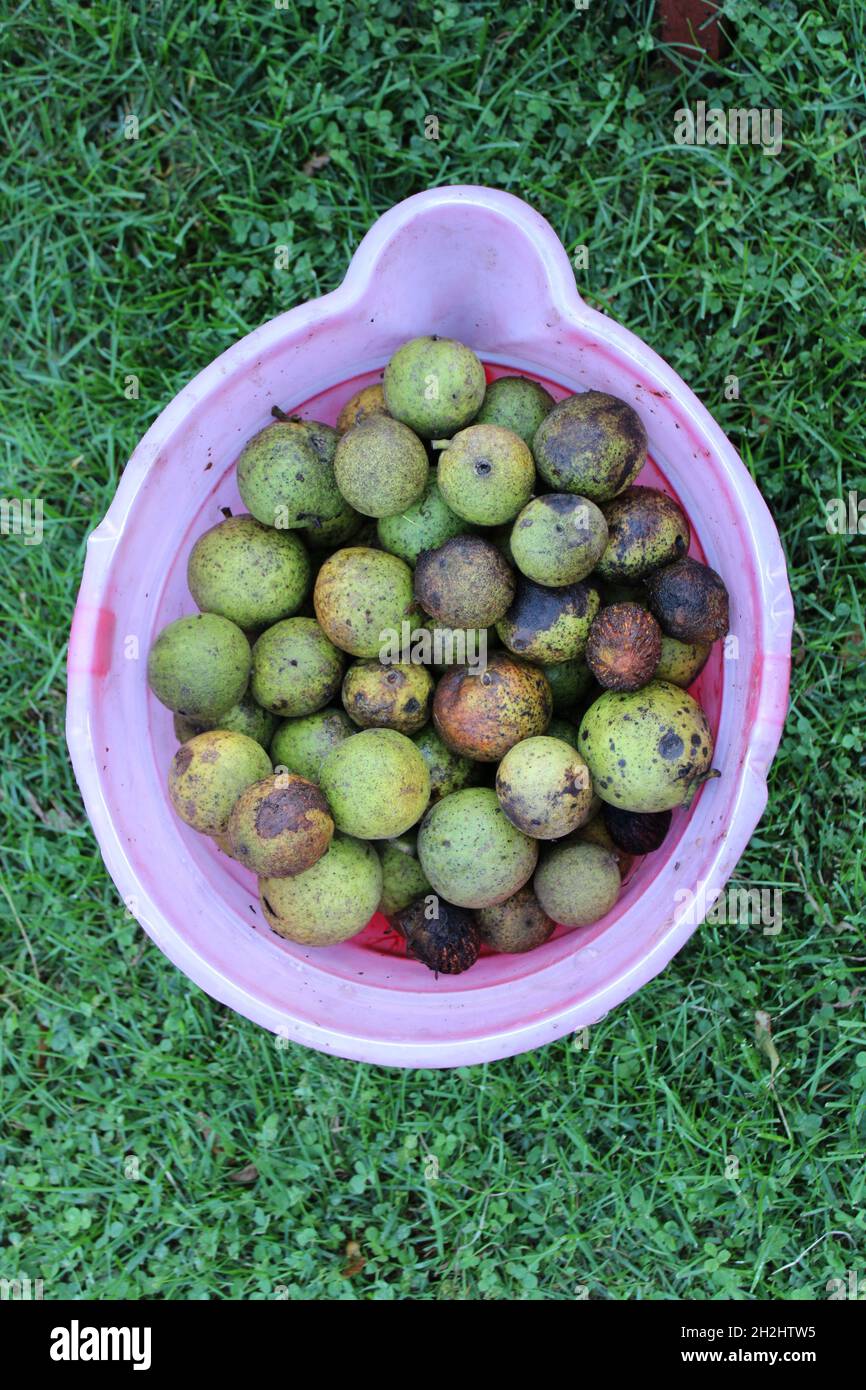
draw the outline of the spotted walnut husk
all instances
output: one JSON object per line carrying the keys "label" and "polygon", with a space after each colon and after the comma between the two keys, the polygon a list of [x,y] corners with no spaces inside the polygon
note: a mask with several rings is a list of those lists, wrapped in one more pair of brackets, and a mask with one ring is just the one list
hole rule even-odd
{"label": "spotted walnut husk", "polygon": [[415,598],[426,613],[439,622],[455,627],[469,628],[490,626],[503,616],[514,598],[515,578],[510,566],[500,551],[490,542],[478,536],[460,535],[450,539],[435,550],[421,552],[416,563],[414,582]]}

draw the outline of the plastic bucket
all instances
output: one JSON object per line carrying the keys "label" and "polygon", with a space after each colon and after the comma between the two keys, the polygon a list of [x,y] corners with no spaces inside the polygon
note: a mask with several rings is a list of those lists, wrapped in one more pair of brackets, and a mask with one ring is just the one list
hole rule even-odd
{"label": "plastic bucket", "polygon": [[[105,519],[91,536],[70,639],[67,738],[77,778],[106,866],[128,907],[157,945],[197,985],[250,1019],[297,1042],[354,1059],[400,1066],[452,1067],[517,1054],[592,1023],[658,973],[686,941],[735,866],[766,804],[766,771],[778,745],[786,709],[793,614],[782,548],[765,503],[733,448],[695,396],[659,357],[626,329],[582,303],[567,256],[550,226],[528,205],[508,194],[480,187],[452,187],[423,192],[388,211],[363,238],[339,290],[277,317],[238,342],[185,387],[153,424],[133,454]],[[588,928],[563,932],[527,956],[486,955],[464,976],[438,978],[400,953],[381,918],[344,946],[313,951],[279,939],[263,923],[253,877],[176,819],[166,796],[166,771],[175,747],[170,714],[148,693],[144,665],[152,637],[167,622],[194,608],[185,583],[186,558],[197,535],[221,519],[222,506],[242,511],[232,469],[243,442],[271,420],[272,405],[332,423],[349,394],[374,380],[399,343],[428,331],[454,337],[474,347],[490,372],[521,371],[545,381],[557,395],[597,387],[631,402],[647,426],[651,458],[640,480],[664,485],[683,505],[695,531],[692,551],[722,573],[731,595],[731,641],[725,654],[719,643],[695,690],[717,734],[714,764],[723,775],[702,789],[688,814],[679,812],[663,849],[641,861],[609,916]]]}

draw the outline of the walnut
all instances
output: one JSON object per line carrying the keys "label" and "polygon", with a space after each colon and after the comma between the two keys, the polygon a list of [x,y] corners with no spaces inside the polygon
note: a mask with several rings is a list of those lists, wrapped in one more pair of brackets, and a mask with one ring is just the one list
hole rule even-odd
{"label": "walnut", "polygon": [[619,691],[636,691],[652,679],[661,655],[661,631],[657,622],[649,612],[638,604],[625,602],[611,605],[602,609],[592,624],[586,652],[586,660],[595,678],[604,688]]}

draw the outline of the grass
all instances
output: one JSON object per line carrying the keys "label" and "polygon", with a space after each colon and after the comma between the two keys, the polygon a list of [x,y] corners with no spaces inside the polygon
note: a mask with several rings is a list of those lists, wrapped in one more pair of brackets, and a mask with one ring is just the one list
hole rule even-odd
{"label": "grass", "polygon": [[[43,1278],[46,1298],[609,1299],[825,1298],[828,1279],[866,1270],[866,1027],[864,1023],[864,537],[826,531],[827,501],[866,488],[863,417],[863,10],[853,1],[727,5],[737,30],[730,57],[685,71],[664,62],[648,2],[487,6],[474,3],[252,5],[40,2],[8,6],[0,25],[4,78],[2,193],[3,495],[44,501],[44,543],[1,536],[3,1043],[6,1077],[0,1275]],[[428,185],[485,182],[522,195],[552,222],[567,248],[590,248],[580,291],[652,344],[696,390],[735,443],[766,496],[785,542],[797,612],[791,711],[766,813],[738,869],[737,884],[783,891],[783,931],[706,924],[660,977],[588,1033],[513,1060],[451,1073],[396,1073],[285,1047],[198,992],[141,936],[106,877],[74,785],[63,740],[63,656],[87,533],[104,513],[134,443],[182,385],[240,335],[283,309],[334,287],[370,222],[395,201]],[[682,148],[673,143],[674,111],[699,101],[782,110],[785,146],[775,159],[750,146]],[[291,246],[289,270],[274,269],[274,245]],[[428,114],[439,116],[439,141],[423,136]],[[140,378],[138,399],[123,394],[129,374]]]}

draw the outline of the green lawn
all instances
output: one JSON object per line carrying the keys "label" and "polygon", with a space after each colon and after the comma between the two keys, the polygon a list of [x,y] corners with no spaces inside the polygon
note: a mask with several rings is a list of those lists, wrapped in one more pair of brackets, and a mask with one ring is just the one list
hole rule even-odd
{"label": "green lawn", "polygon": [[[829,1278],[866,1270],[866,1027],[864,1023],[864,536],[827,533],[826,502],[866,488],[863,412],[864,10],[855,1],[726,5],[739,34],[726,64],[679,74],[659,54],[650,3],[535,4],[415,3],[293,5],[41,1],[4,7],[3,47],[3,496],[44,500],[44,543],[0,536],[4,1110],[0,1276],[43,1278],[46,1297],[695,1299],[824,1298]],[[127,916],[103,868],[74,784],[63,737],[65,645],[88,532],[102,518],[132,447],[179,388],[235,339],[281,310],[337,286],[364,231],[394,201],[433,184],[484,182],[522,195],[550,220],[568,249],[590,248],[580,291],[653,345],[692,386],[731,437],[767,498],[784,539],[797,611],[791,713],[772,777],[770,807],[739,867],[737,883],[783,890],[783,931],[706,925],[655,982],[580,1038],[505,1062],[449,1073],[397,1073],[288,1048],[191,987]],[[673,143],[674,111],[706,97],[720,105],[780,108],[785,142],[777,158],[751,146],[682,148]],[[291,269],[274,270],[274,245],[291,246]],[[757,1012],[772,1018],[772,1045],[755,1034]],[[424,138],[426,115],[439,116],[440,140]],[[127,375],[140,377],[140,398],[124,397]],[[724,399],[728,375],[739,377],[739,399]],[[138,139],[125,139],[126,116],[138,117]]]}

